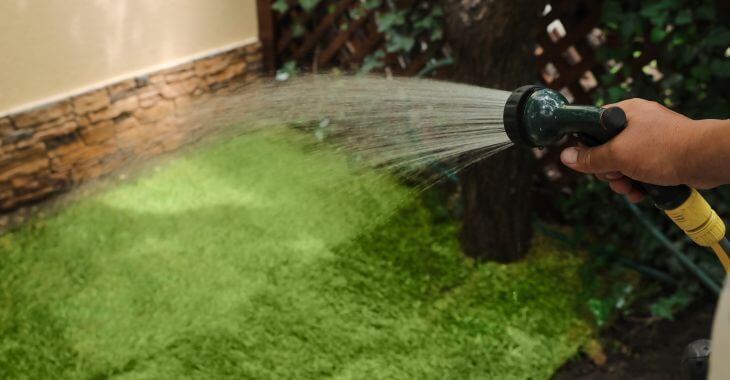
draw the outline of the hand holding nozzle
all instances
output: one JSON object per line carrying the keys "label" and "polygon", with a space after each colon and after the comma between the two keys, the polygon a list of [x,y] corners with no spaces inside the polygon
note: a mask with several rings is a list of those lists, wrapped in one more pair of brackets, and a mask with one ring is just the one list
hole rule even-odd
{"label": "hand holding nozzle", "polygon": [[711,120],[695,121],[652,102],[637,99],[621,102],[604,108],[570,105],[565,97],[558,92],[539,86],[528,85],[516,89],[506,100],[503,116],[505,132],[514,144],[529,146],[546,146],[558,143],[564,135],[576,135],[586,146],[568,148],[562,152],[561,159],[570,168],[609,181],[613,190],[626,195],[634,202],[641,200],[645,195],[650,197],[656,207],[662,210],[697,244],[712,248],[725,267],[726,271],[730,270],[730,242],[724,238],[726,227],[714,210],[692,186],[704,188],[730,183],[730,148],[730,121]]}
{"label": "hand holding nozzle", "polygon": [[[634,98],[608,107],[620,107],[627,115],[627,127],[604,144],[593,147],[575,147],[564,149],[560,158],[568,167],[584,173],[595,174],[598,179],[608,181],[612,190],[627,197],[632,202],[641,201],[647,193],[659,207],[698,245],[711,248],[720,260],[726,271],[730,271],[730,258],[727,253],[730,245],[725,237],[727,227],[698,191],[682,184],[700,188],[707,188],[730,182],[730,173],[726,173],[727,165],[715,165],[716,161],[702,165],[702,158],[707,156],[707,147],[718,144],[722,147],[723,141],[730,144],[730,122],[717,120],[695,121],[655,103]],[[706,140],[714,134],[717,140]],[[657,184],[652,186],[642,182]]]}
{"label": "hand holding nozzle", "polygon": [[730,120],[693,120],[653,102],[640,99],[632,99],[605,107],[619,107],[626,113],[628,120],[627,128],[605,144],[591,148],[575,147],[564,150],[561,156],[563,163],[572,169],[585,173],[594,174],[600,179],[609,182],[612,189],[617,193],[627,195],[631,201],[635,202],[643,199],[643,193],[636,188],[628,178],[647,183],[666,186],[685,184],[698,189],[712,188],[730,182],[730,125]]}

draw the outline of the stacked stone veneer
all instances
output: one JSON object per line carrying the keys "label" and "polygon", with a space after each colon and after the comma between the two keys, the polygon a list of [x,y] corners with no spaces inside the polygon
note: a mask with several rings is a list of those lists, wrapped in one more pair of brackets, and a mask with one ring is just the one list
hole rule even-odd
{"label": "stacked stone veneer", "polygon": [[129,161],[130,157],[148,157],[178,148],[185,139],[186,126],[175,117],[197,97],[236,87],[256,79],[261,71],[262,55],[260,45],[256,43],[158,72],[126,80],[80,95],[38,108],[0,118],[0,215],[26,205],[40,201],[86,181],[111,173]]}

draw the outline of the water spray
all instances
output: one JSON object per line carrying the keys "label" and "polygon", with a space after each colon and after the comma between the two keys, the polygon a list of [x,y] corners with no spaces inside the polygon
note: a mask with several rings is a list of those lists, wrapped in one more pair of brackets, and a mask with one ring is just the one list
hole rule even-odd
{"label": "water spray", "polygon": [[[595,146],[605,143],[623,131],[627,124],[627,119],[623,110],[617,107],[603,108],[588,106],[570,105],[567,99],[560,93],[540,86],[529,85],[518,88],[510,95],[504,107],[504,129],[511,141],[516,145],[530,147],[542,147],[557,144],[565,135],[571,135],[587,146]],[[726,271],[730,271],[730,243],[725,236],[727,227],[709,204],[698,191],[686,185],[664,186],[635,182],[635,186],[644,191],[651,199],[656,207],[661,210],[698,245],[713,249]]]}
{"label": "water spray", "polygon": [[[408,175],[438,163],[447,162],[450,169],[445,175],[455,172],[514,145],[532,147],[556,145],[565,135],[572,135],[585,145],[594,146],[605,143],[625,129],[627,121],[624,111],[616,107],[606,108],[572,105],[558,92],[539,86],[523,86],[512,92],[454,83],[411,78],[352,77],[329,75],[310,75],[282,82],[264,83],[253,91],[247,91],[195,108],[197,115],[205,120],[208,133],[217,128],[225,131],[227,125],[262,126],[309,123],[316,125],[314,132],[318,140],[325,140],[372,165]],[[730,242],[725,238],[726,226],[700,193],[687,186],[660,186],[636,182],[635,186],[645,192],[696,244],[713,249],[726,270],[730,272]],[[236,127],[227,133],[242,133]]]}

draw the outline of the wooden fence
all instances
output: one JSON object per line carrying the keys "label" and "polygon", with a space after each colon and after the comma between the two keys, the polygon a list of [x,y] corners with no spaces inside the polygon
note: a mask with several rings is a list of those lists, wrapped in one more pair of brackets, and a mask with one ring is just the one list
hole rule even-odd
{"label": "wooden fence", "polygon": [[[287,62],[294,61],[300,66],[314,71],[331,67],[337,67],[347,70],[356,70],[375,52],[382,52],[385,69],[398,76],[412,76],[422,71],[430,61],[448,56],[448,47],[441,42],[434,43],[426,33],[417,37],[415,53],[411,54],[399,53],[387,53],[385,46],[385,35],[377,30],[376,13],[384,9],[367,9],[361,0],[348,0],[322,1],[311,11],[304,11],[297,0],[289,1],[289,9],[285,12],[278,12],[271,8],[275,0],[258,0],[260,27],[260,38],[264,45],[266,68],[271,72]],[[433,1],[423,0],[405,0],[399,2],[405,7],[431,8]],[[433,70],[435,75],[445,75],[445,71]]]}
{"label": "wooden fence", "polygon": [[[308,12],[304,11],[296,0],[289,1],[289,10],[283,13],[275,11],[272,7],[274,0],[258,0],[261,39],[264,47],[264,60],[267,70],[272,71],[293,60],[299,66],[315,71],[331,67],[339,67],[346,70],[354,70],[361,66],[368,56],[381,50],[386,69],[396,75],[415,75],[422,71],[428,63],[449,55],[448,47],[442,41],[432,42],[425,36],[419,37],[418,46],[428,46],[411,55],[387,53],[385,49],[385,38],[378,30],[375,14],[382,9],[364,10],[360,0],[321,1],[318,6]],[[562,92],[571,100],[581,103],[591,103],[600,77],[606,70],[605,63],[596,60],[595,50],[604,43],[611,43],[598,27],[600,19],[600,2],[585,0],[560,0],[552,2],[545,10],[537,25],[540,31],[536,43],[535,55],[538,66],[536,70],[546,85]],[[653,58],[653,54],[644,54],[630,65],[638,71]],[[433,2],[414,0],[401,2],[404,6],[416,7]],[[449,74],[449,67],[433,71],[432,75],[443,77]]]}

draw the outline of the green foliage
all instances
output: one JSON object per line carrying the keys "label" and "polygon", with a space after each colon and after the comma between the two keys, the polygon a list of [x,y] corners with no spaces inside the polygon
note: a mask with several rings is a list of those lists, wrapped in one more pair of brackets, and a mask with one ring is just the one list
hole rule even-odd
{"label": "green foliage", "polygon": [[296,61],[287,61],[278,71],[277,69],[276,79],[282,81],[288,80],[290,78],[298,74],[299,72]]}
{"label": "green foliage", "polygon": [[[565,221],[574,227],[572,239],[591,253],[593,265],[587,268],[588,276],[614,278],[615,286],[602,289],[596,288],[592,309],[601,311],[593,314],[600,325],[603,316],[621,314],[642,316],[651,315],[666,318],[666,313],[656,313],[654,304],[667,294],[672,294],[680,289],[690,300],[706,290],[699,286],[699,280],[678,261],[623,204],[621,197],[612,193],[606,184],[586,176],[575,186],[571,195],[562,197],[560,203]],[[713,254],[691,242],[664,214],[646,202],[640,206],[644,215],[672,241],[683,252],[719,283],[724,279],[724,271]],[[637,269],[624,263],[626,259],[646,267],[648,271],[659,271],[662,278],[658,279],[653,273],[644,273],[640,281],[625,275]],[[728,220],[728,200],[720,200],[721,191],[715,194],[705,194],[721,215]],[[634,291],[641,289],[640,293],[624,294],[624,285],[631,286]],[[687,303],[672,304],[671,312],[680,311]],[[626,296],[621,306],[614,301]],[[671,278],[670,283],[663,278]],[[600,304],[601,309],[595,308]]]}
{"label": "green foliage", "polygon": [[[275,0],[272,5],[273,10],[280,13],[285,13],[290,9],[289,0]],[[310,12],[317,7],[322,0],[299,0],[298,3],[306,12]]]}
{"label": "green foliage", "polygon": [[399,379],[488,378],[511,379],[547,379],[585,341],[590,331],[577,314],[580,259],[540,239],[526,262],[509,265],[491,263],[477,267],[463,257],[457,240],[458,226],[444,218],[438,222],[413,194],[388,176],[356,167],[344,156],[328,150],[311,151],[311,137],[281,131],[235,138],[176,160],[157,170],[66,207],[56,215],[0,238],[0,299],[0,378],[35,379],[56,378],[253,379],[390,378]]}
{"label": "green foliage", "polygon": [[[607,73],[600,77],[597,104],[602,105],[633,97],[640,97],[660,102],[684,114],[697,118],[730,118],[730,68],[730,30],[724,15],[715,14],[715,0],[656,0],[639,2],[628,0],[607,0],[602,3],[602,21],[608,37],[618,39],[618,45],[607,44],[599,49],[598,58],[607,65]],[[563,214],[569,224],[576,226],[576,235],[589,245],[601,245],[604,252],[630,258],[638,263],[663,272],[673,278],[674,286],[660,285],[646,275],[641,286],[645,292],[632,298],[634,304],[623,310],[612,308],[613,312],[647,314],[666,319],[688,304],[701,289],[696,278],[690,274],[677,259],[668,252],[626,208],[620,206],[620,197],[613,195],[606,185],[591,178],[582,178],[571,197],[564,197],[561,203]],[[724,273],[715,257],[704,249],[696,246],[661,213],[648,204],[642,204],[643,213],[684,252],[721,284]],[[730,215],[730,189],[716,189],[705,195],[726,221]],[[594,309],[604,312],[619,292],[613,291],[594,303]],[[643,54],[654,54],[644,67],[632,68],[632,62],[644,59]],[[616,260],[604,262],[596,271],[616,270]]]}
{"label": "green foliage", "polygon": [[288,0],[275,0],[272,5],[273,10],[280,13],[284,13],[288,11],[289,9],[289,5]]}
{"label": "green foliage", "polygon": [[434,42],[441,40],[443,36],[443,12],[439,5],[435,4],[428,7],[415,7],[404,9],[400,9],[390,5],[387,11],[382,11],[377,14],[377,19],[378,31],[384,34],[386,41],[386,48],[388,52],[395,53],[411,53],[418,39],[425,35],[428,36],[429,41]]}
{"label": "green foliage", "polygon": [[[598,53],[602,61],[613,61],[611,73],[602,78],[602,87],[599,91],[599,103],[610,103],[631,97],[640,97],[658,101],[692,117],[705,118],[730,118],[730,109],[726,106],[730,101],[730,29],[724,15],[715,13],[715,0],[658,0],[639,2],[628,0],[608,0],[603,3],[603,19],[607,33],[619,37],[620,43],[615,46],[604,46]],[[642,54],[655,54],[653,65],[638,72],[632,72],[631,61],[642,58]]]}
{"label": "green foliage", "polygon": [[673,319],[673,315],[677,309],[682,309],[690,304],[692,300],[692,293],[684,289],[680,289],[670,296],[661,298],[658,301],[651,305],[650,310],[652,315],[663,319]]}
{"label": "green foliage", "polygon": [[371,54],[364,59],[363,63],[358,72],[361,75],[369,73],[374,70],[384,68],[385,64],[383,61],[386,55],[382,50],[379,50],[372,54]]}
{"label": "green foliage", "polygon": [[[403,9],[398,7],[391,1],[383,2],[378,0],[368,1],[372,9],[381,9],[376,15],[376,20],[379,32],[383,33],[386,41],[386,52],[400,54],[409,57],[422,53],[422,47],[420,41],[424,41],[428,44],[439,43],[443,38],[443,12],[439,5],[423,2],[418,6]],[[385,54],[381,51],[377,51],[366,58],[360,72],[365,73],[384,67]],[[435,68],[446,66],[453,62],[447,57],[435,57],[428,64],[427,68],[431,67]]]}
{"label": "green foliage", "polygon": [[[354,68],[350,67],[343,69],[356,69],[359,74],[366,74],[374,70],[384,69],[389,54],[396,54],[407,61],[413,57],[423,53],[434,43],[440,43],[443,39],[443,12],[437,3],[421,1],[412,6],[404,7],[394,0],[361,0],[357,6],[353,6],[348,9],[347,13],[351,19],[356,20],[364,16],[369,12],[375,12],[375,18],[378,32],[382,33],[385,39],[385,47],[368,55],[359,67]],[[281,13],[288,13],[291,17],[290,24],[292,37],[297,38],[303,37],[307,29],[314,27],[312,23],[317,17],[311,18],[306,15],[314,13],[321,15],[325,8],[321,0],[299,0],[297,4],[289,0],[276,0],[272,6],[275,11]],[[433,56],[426,64],[423,73],[425,75],[438,68],[450,65],[453,61],[442,51],[434,51]],[[328,3],[325,10],[330,13],[335,11],[336,3]],[[295,4],[300,8],[302,12],[291,12]],[[348,24],[343,22],[342,28],[346,28]]]}
{"label": "green foliage", "polygon": [[309,12],[315,8],[321,1],[322,0],[299,0],[299,3],[306,12]]}

